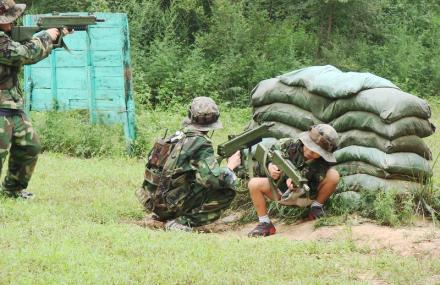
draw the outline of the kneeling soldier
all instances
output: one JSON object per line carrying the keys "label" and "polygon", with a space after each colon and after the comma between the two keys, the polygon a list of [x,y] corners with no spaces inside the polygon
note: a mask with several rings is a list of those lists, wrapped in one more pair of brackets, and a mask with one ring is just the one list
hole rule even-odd
{"label": "kneeling soldier", "polygon": [[178,132],[173,136],[164,140],[158,140],[149,155],[145,173],[145,179],[141,188],[135,194],[145,209],[154,213],[154,218],[165,223],[165,230],[174,230],[191,231],[193,227],[202,226],[213,222],[218,219],[223,211],[229,207],[235,195],[235,185],[236,177],[233,171],[240,163],[240,154],[236,153],[228,159],[227,167],[220,167],[216,159],[211,141],[207,135],[210,130],[218,129],[222,127],[219,117],[219,109],[213,100],[208,97],[198,97],[193,100],[188,112],[188,117],[184,121],[184,128],[182,132]]}

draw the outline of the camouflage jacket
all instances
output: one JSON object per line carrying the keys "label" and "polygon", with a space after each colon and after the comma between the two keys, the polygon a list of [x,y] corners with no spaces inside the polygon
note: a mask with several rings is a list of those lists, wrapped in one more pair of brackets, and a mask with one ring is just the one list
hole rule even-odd
{"label": "camouflage jacket", "polygon": [[215,156],[211,140],[201,132],[193,130],[185,129],[181,144],[181,149],[177,159],[175,168],[173,170],[173,177],[185,175],[186,183],[193,184],[193,187],[207,189],[219,189],[224,188],[235,189],[235,174],[226,167],[220,167]]}
{"label": "camouflage jacket", "polygon": [[310,182],[308,183],[312,191],[316,191],[320,183],[325,177],[328,170],[331,166],[331,164],[322,158],[315,159],[310,161],[305,161],[303,151],[303,143],[299,140],[292,138],[288,138],[277,141],[279,142],[272,147],[278,149],[282,152],[283,157],[287,158],[293,163],[306,179]]}
{"label": "camouflage jacket", "polygon": [[235,183],[236,177],[234,173],[226,167],[220,167],[215,157],[212,143],[208,137],[199,131],[193,130],[185,129],[183,135],[179,135],[178,141],[176,142],[165,163],[162,170],[155,168],[150,168],[148,162],[145,171],[146,174],[143,185],[144,189],[150,192],[152,199],[146,201],[146,208],[155,211],[160,208],[166,208],[173,211],[180,211],[186,201],[205,192],[214,191],[226,189],[235,189]]}
{"label": "camouflage jacket", "polygon": [[29,41],[23,44],[12,41],[8,35],[4,32],[0,32],[0,108],[11,109],[23,109],[24,103],[22,93],[18,85],[18,77],[22,65],[27,64],[33,64],[47,57],[53,48],[52,41],[48,33],[43,31],[34,35],[34,37]]}

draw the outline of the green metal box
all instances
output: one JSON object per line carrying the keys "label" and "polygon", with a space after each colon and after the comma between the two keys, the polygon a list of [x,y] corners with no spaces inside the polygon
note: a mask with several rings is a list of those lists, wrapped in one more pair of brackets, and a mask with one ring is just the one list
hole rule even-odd
{"label": "green metal box", "polygon": [[[118,123],[123,124],[126,141],[129,145],[135,138],[135,123],[129,35],[128,20],[126,14],[118,13],[95,13],[95,17],[106,20],[89,27],[87,32],[79,31],[65,37],[65,42],[70,51],[63,49],[55,49],[48,58],[34,65],[27,65],[24,70],[24,75],[26,102],[26,111],[44,111],[55,110],[59,111],[81,109],[89,110],[91,123],[98,123],[111,124]],[[34,26],[41,15],[26,15],[24,19],[24,26]],[[86,13],[62,13],[62,15],[89,15]]]}

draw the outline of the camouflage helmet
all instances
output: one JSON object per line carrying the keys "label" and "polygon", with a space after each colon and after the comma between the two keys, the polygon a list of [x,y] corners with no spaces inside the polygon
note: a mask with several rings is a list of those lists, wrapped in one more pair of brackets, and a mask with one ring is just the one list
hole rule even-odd
{"label": "camouflage helmet", "polygon": [[188,118],[184,119],[183,125],[188,128],[197,130],[202,131],[206,131],[223,128],[219,118],[220,114],[219,109],[214,100],[208,97],[197,97],[193,99],[193,100],[189,108],[188,113]]}
{"label": "camouflage helmet", "polygon": [[5,24],[12,23],[18,18],[21,16],[26,7],[26,4],[16,4],[14,0],[0,0],[0,24]]}
{"label": "camouflage helmet", "polygon": [[299,134],[299,138],[306,147],[315,152],[321,155],[323,159],[329,162],[336,162],[336,159],[333,153],[334,150],[336,150],[338,142],[338,135],[335,129],[331,126],[327,124],[318,124],[310,127],[309,131]]}

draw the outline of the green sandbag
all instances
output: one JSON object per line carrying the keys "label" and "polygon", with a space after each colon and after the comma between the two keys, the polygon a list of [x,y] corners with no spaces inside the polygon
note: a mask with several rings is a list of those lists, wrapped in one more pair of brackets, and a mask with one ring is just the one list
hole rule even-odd
{"label": "green sandbag", "polygon": [[309,92],[303,87],[294,87],[283,84],[276,78],[261,81],[252,92],[251,103],[254,108],[274,103],[282,103],[295,105],[305,110],[312,112],[316,118],[318,118],[322,120],[321,117],[324,112],[326,106],[330,104],[331,100],[326,98]]}
{"label": "green sandbag", "polygon": [[314,93],[334,99],[340,98],[344,98],[357,93],[362,90],[376,88],[397,88],[394,84],[387,80],[370,73],[346,72],[342,72],[338,69],[330,65],[318,66],[309,67],[293,71],[289,73],[279,76],[281,82],[291,86],[301,86],[306,87],[308,91]]}
{"label": "green sandbag", "polygon": [[393,190],[401,192],[415,192],[420,190],[424,185],[414,182],[391,179],[384,179],[364,174],[354,174],[356,175],[342,176],[337,188],[338,191],[358,191],[356,192],[365,191],[389,191]]}
{"label": "green sandbag", "polygon": [[359,161],[353,161],[349,162],[340,163],[332,167],[338,171],[341,176],[345,176],[357,174],[366,174],[377,177],[387,179],[397,179],[401,180],[410,181],[420,182],[416,177],[399,174],[393,174],[386,171],[370,164]]}
{"label": "green sandbag", "polygon": [[390,173],[410,176],[418,178],[422,181],[427,178],[432,176],[432,170],[427,160],[420,156],[414,153],[399,153],[387,154],[377,149],[359,146],[351,146],[338,150],[334,153],[338,163],[354,161],[361,161],[373,165]]}
{"label": "green sandbag", "polygon": [[[278,139],[292,137],[294,138],[303,131],[299,129],[290,126],[279,122],[273,122],[274,126],[270,127],[268,131],[263,137],[264,138],[273,138]],[[251,121],[248,125],[246,129],[252,129],[258,127],[259,125],[256,121]]]}
{"label": "green sandbag", "polygon": [[307,130],[310,126],[321,123],[321,121],[314,117],[313,114],[294,105],[281,103],[273,103],[273,104],[262,106],[254,109],[253,119],[260,124],[267,121],[273,121],[283,123],[301,130]]}
{"label": "green sandbag", "polygon": [[303,131],[285,124],[277,122],[275,122],[274,126],[270,127],[268,133],[263,137],[271,137],[279,139],[281,138],[285,138],[292,137],[294,138]]}
{"label": "green sandbag", "polygon": [[428,119],[431,115],[431,111],[427,102],[417,97],[399,90],[391,88],[376,88],[363,91],[350,98],[333,101],[329,106],[327,106],[322,117],[324,121],[330,121],[335,119],[350,111],[364,111],[376,114],[386,123],[390,123],[405,117],[418,117],[424,119]]}
{"label": "green sandbag", "polygon": [[374,132],[388,139],[393,139],[404,136],[415,135],[419,137],[426,137],[431,135],[434,133],[435,129],[434,125],[427,120],[416,117],[406,117],[389,124],[384,123],[380,118],[380,117],[372,113],[359,111],[350,111],[329,123],[339,132],[343,132],[349,130],[356,129]]}
{"label": "green sandbag", "polygon": [[401,152],[410,152],[415,153],[419,155],[428,160],[432,160],[432,154],[429,148],[424,141],[420,138],[416,136],[405,136],[398,138],[394,140],[390,140],[383,138],[376,134],[372,132],[368,132],[357,130],[349,130],[351,131],[343,132],[339,133],[338,147],[341,149],[352,145],[356,145],[376,148],[388,154],[392,153]]}

